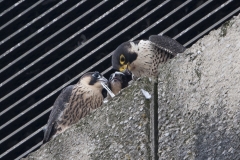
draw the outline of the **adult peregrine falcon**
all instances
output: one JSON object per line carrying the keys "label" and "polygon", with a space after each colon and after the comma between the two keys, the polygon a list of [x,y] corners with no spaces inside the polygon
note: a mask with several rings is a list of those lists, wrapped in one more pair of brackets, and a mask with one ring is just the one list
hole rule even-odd
{"label": "adult peregrine falcon", "polygon": [[99,72],[88,72],[82,76],[77,84],[69,86],[62,90],[61,94],[58,97],[54,103],[53,108],[49,117],[48,122],[44,130],[44,136],[43,143],[47,142],[53,135],[57,135],[65,131],[68,127],[77,122],[82,118],[86,116],[90,111],[102,105],[103,99],[102,91],[103,87],[102,88],[101,82],[108,83],[108,80],[102,76]]}
{"label": "adult peregrine falcon", "polygon": [[173,57],[178,53],[181,53],[185,51],[185,47],[176,41],[168,37],[164,36],[153,35],[149,37],[149,40],[142,40],[126,42],[123,43],[119,46],[116,49],[113,53],[112,58],[112,64],[113,68],[122,72],[126,71],[130,71],[135,76],[133,77],[150,76],[156,76],[158,71],[157,70],[160,63],[164,63],[165,62],[169,59]]}
{"label": "adult peregrine falcon", "polygon": [[115,95],[119,93],[120,90],[126,87],[127,87],[129,79],[130,78],[126,77],[128,76],[120,72],[115,71],[117,72],[111,74],[109,80],[109,87],[111,90]]}

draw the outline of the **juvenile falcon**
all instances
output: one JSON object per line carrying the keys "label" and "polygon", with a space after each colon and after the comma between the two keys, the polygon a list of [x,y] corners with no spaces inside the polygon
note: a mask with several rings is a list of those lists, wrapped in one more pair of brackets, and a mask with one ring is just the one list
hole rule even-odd
{"label": "juvenile falcon", "polygon": [[112,60],[112,64],[113,68],[122,72],[126,72],[131,71],[135,78],[137,77],[146,76],[157,76],[158,68],[159,64],[165,62],[169,59],[173,57],[178,53],[181,53],[185,51],[185,47],[176,41],[166,36],[163,36],[153,35],[149,37],[149,40],[142,40],[126,42],[123,43],[119,46],[113,51]]}
{"label": "juvenile falcon", "polygon": [[99,72],[88,72],[82,76],[77,84],[69,86],[62,90],[61,94],[58,97],[54,103],[53,108],[49,117],[48,122],[44,130],[44,136],[43,143],[47,142],[51,137],[63,132],[73,124],[74,124],[84,117],[92,110],[102,105],[103,99],[102,91],[103,87],[102,88],[101,82],[108,83],[108,80],[102,76]]}
{"label": "juvenile falcon", "polygon": [[111,74],[109,80],[109,87],[111,90],[115,95],[119,93],[120,90],[128,86],[129,76],[128,76],[123,73],[119,72],[115,71],[117,72]]}

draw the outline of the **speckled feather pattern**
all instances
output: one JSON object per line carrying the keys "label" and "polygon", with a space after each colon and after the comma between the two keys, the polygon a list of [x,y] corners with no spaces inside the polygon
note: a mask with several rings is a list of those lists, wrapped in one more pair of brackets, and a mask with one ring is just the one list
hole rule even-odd
{"label": "speckled feather pattern", "polygon": [[62,112],[66,107],[67,106],[70,99],[71,94],[74,87],[74,85],[71,85],[62,90],[62,91],[58,97],[55,101],[53,107],[53,108],[50,114],[46,127],[44,127],[44,135],[43,142],[45,142],[49,140],[49,137],[56,132],[56,130],[52,130],[55,124],[55,123],[59,116],[61,116]]}
{"label": "speckled feather pattern", "polygon": [[70,98],[70,100],[67,107],[66,108],[63,112],[63,113],[59,118],[56,123],[55,128],[57,130],[56,134],[58,134],[62,132],[67,129],[67,128],[73,124],[74,124],[79,120],[84,117],[94,109],[102,105],[103,99],[101,92],[80,84],[77,84],[73,89],[72,94]]}
{"label": "speckled feather pattern", "polygon": [[163,63],[173,56],[169,53],[158,47],[148,40],[140,40],[137,46],[133,47],[135,52],[138,54],[138,58],[129,66],[132,68],[131,71],[134,75],[135,77],[148,76],[153,76],[157,75],[158,71],[158,67],[160,63]]}
{"label": "speckled feather pattern", "polygon": [[47,124],[44,128],[44,137],[43,142],[45,142],[59,134],[63,132],[72,125],[76,123],[82,118],[86,116],[88,114],[94,109],[101,106],[103,102],[103,98],[102,91],[103,88],[100,81],[95,82],[95,83],[90,85],[90,81],[92,80],[91,76],[91,72],[90,74],[86,75],[80,79],[80,80],[77,84],[69,86],[64,89],[63,90],[56,100],[54,104]]}

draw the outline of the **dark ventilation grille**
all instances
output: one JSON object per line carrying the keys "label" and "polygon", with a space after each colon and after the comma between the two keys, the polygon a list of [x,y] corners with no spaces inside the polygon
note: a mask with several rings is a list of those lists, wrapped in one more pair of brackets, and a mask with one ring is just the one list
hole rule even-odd
{"label": "dark ventilation grille", "polygon": [[112,71],[111,66],[111,52],[120,44],[125,41],[139,39],[146,39],[149,35],[156,34],[163,34],[172,37],[187,47],[191,45],[211,30],[219,26],[226,21],[239,13],[240,9],[240,0],[207,0],[196,1],[192,0],[156,1],[145,0],[143,1],[125,0],[121,2],[112,0],[110,1],[105,1],[43,0],[36,1],[30,0],[0,0],[0,97],[0,158],[5,159],[18,159],[25,156],[40,146],[43,135],[41,128],[47,122],[51,107],[62,88],[70,84],[74,84],[84,72],[96,70],[104,73],[107,78]]}

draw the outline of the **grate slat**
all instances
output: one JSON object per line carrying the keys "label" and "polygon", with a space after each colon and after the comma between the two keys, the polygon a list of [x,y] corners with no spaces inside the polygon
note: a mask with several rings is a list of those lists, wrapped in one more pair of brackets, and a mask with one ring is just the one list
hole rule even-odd
{"label": "grate slat", "polygon": [[[36,149],[42,145],[42,141],[40,142],[31,148],[27,151],[22,154],[15,159],[16,160],[18,160],[24,157]],[[39,132],[40,132],[40,131],[39,130]]]}
{"label": "grate slat", "polygon": [[[52,109],[52,107],[49,108],[43,112],[33,119],[31,120],[27,123],[22,126],[10,134],[6,137],[1,140],[0,139],[0,144],[4,142],[17,133],[23,129],[27,126],[34,122],[38,119],[44,115]],[[20,114],[24,115],[21,113],[20,113]]]}
{"label": "grate slat", "polygon": [[[31,21],[27,24],[25,25],[21,28],[16,31],[1,41],[0,46],[16,35],[26,29],[34,23],[38,21],[38,20],[42,18],[55,9],[66,2],[67,1],[63,0],[61,1],[52,7],[50,8],[39,16]],[[0,73],[4,71],[6,69],[2,68],[0,71]],[[44,26],[49,26],[52,24],[50,23],[47,24],[47,25]],[[84,1],[80,1],[82,2],[78,2],[81,3],[86,2]],[[4,56],[8,55],[5,52]],[[11,62],[11,64],[13,64],[16,62]],[[62,13],[59,17],[61,16],[61,17],[63,16]],[[0,54],[0,59],[2,58]],[[21,44],[22,43],[18,44],[21,45]],[[58,17],[56,18],[58,19]],[[0,29],[1,31],[1,27]]]}
{"label": "grate slat", "polygon": [[[32,38],[36,35],[40,33],[42,30],[47,28],[54,23],[73,10],[77,6],[80,4],[81,4],[87,0],[83,0],[77,4],[73,7],[72,7],[65,12],[60,15],[57,17],[52,21],[48,23],[42,27],[37,31],[20,42],[14,46],[12,47],[1,55],[0,54],[0,59],[7,55],[11,52],[13,51],[20,46]],[[57,32],[52,35],[53,37],[57,35],[59,33],[64,30],[71,25],[77,21],[81,18],[85,16],[91,12],[84,12],[86,13],[82,16],[77,18],[71,23],[70,23],[61,29]],[[40,46],[39,43],[36,48],[35,47],[30,50],[26,53],[21,56],[18,60],[22,59],[24,57],[34,50]],[[7,65],[7,66],[11,65],[17,62],[18,61],[14,61]],[[6,69],[5,66],[3,70],[2,68],[0,71],[0,73],[4,71]],[[93,7],[95,9],[100,6],[96,5],[97,6]],[[102,4],[105,2],[103,1],[99,3]],[[41,45],[45,43],[45,40],[44,43],[40,43]],[[61,3],[66,1],[63,0]],[[5,42],[0,42],[2,43],[6,42],[4,41]],[[58,4],[57,8],[59,6]],[[48,40],[51,38],[47,39]],[[24,27],[26,27],[25,25]]]}
{"label": "grate slat", "polygon": [[25,142],[34,136],[41,131],[42,131],[42,127],[40,128],[29,136],[24,139],[17,144],[6,151],[2,154],[0,155],[0,159],[1,158],[16,148],[21,145],[21,144]]}
{"label": "grate slat", "polygon": [[208,14],[193,24],[186,29],[184,30],[173,38],[176,39],[185,34],[185,33],[193,28],[200,23],[205,20],[213,14],[221,9],[222,9],[232,2],[234,0],[228,0],[228,1],[221,5],[219,7]]}
{"label": "grate slat", "polygon": [[[21,13],[17,16],[12,19],[0,27],[0,31],[4,28],[6,27],[13,22],[25,14],[29,11],[33,9],[42,2],[45,0],[40,0],[34,4],[30,7]],[[2,44],[1,42],[0,45]]]}
{"label": "grate slat", "polygon": [[185,42],[184,46],[188,46],[195,41],[210,31],[217,26],[225,21],[231,17],[235,14],[239,12],[240,11],[240,7],[239,7],[233,11],[220,20],[216,23],[212,25],[208,28],[193,38],[186,43]]}
{"label": "grate slat", "polygon": [[7,9],[3,11],[0,15],[0,17],[1,17],[16,7],[25,1],[26,0],[21,0],[19,1]]}
{"label": "grate slat", "polygon": [[182,18],[173,24],[169,27],[162,31],[159,35],[162,35],[172,29],[185,20],[191,16],[204,7],[205,7],[213,1],[214,0],[210,0],[206,1],[206,2],[202,4],[198,7]]}
{"label": "grate slat", "polygon": [[133,37],[130,41],[134,40],[135,39],[139,38],[139,36],[143,34],[155,26],[161,22],[165,19],[167,18],[174,13],[185,6],[186,5],[192,1],[193,0],[189,0],[185,2],[173,10],[167,14],[162,18],[157,21],[141,32],[137,35]]}

